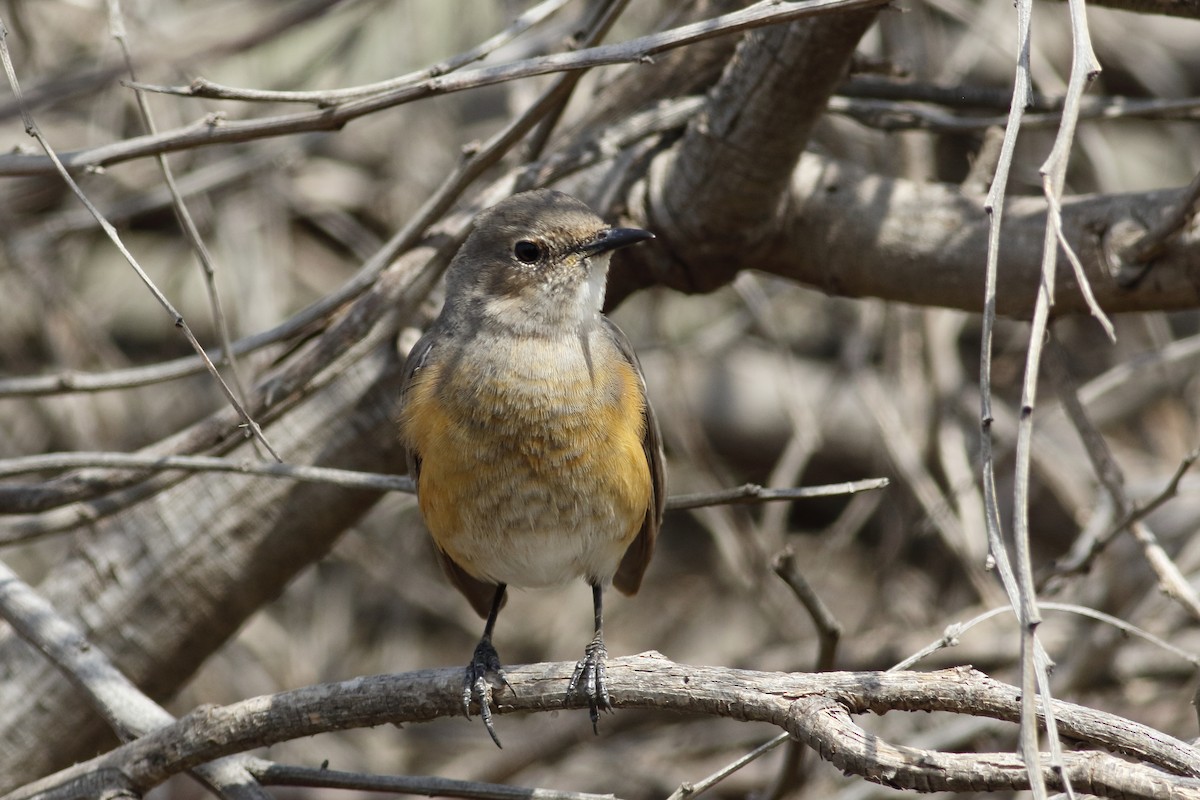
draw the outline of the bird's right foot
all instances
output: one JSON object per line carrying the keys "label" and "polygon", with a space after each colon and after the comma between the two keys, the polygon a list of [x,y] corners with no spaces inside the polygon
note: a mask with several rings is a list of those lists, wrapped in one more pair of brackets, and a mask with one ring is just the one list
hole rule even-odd
{"label": "bird's right foot", "polygon": [[512,689],[504,674],[497,652],[489,637],[485,637],[480,641],[475,650],[471,662],[467,665],[462,692],[463,713],[469,718],[472,701],[478,700],[481,717],[488,733],[497,747],[502,747],[493,726],[491,706],[493,691],[491,682],[487,679],[490,674],[496,676],[502,685]]}

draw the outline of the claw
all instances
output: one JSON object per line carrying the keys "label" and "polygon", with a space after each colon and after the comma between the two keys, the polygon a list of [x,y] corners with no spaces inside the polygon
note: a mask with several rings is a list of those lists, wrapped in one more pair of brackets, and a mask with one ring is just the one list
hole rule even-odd
{"label": "claw", "polygon": [[585,649],[585,656],[577,664],[567,689],[567,702],[577,695],[582,695],[587,701],[594,733],[598,735],[599,711],[611,711],[612,707],[607,688],[605,663],[607,656],[606,648],[599,633]]}
{"label": "claw", "polygon": [[496,676],[502,685],[511,691],[511,687],[503,671],[497,652],[490,639],[486,637],[480,641],[475,650],[471,661],[467,666],[463,685],[462,698],[464,714],[469,720],[471,703],[478,700],[481,718],[489,735],[498,748],[502,746],[493,726],[491,705],[493,697],[492,683],[487,679],[490,674]]}

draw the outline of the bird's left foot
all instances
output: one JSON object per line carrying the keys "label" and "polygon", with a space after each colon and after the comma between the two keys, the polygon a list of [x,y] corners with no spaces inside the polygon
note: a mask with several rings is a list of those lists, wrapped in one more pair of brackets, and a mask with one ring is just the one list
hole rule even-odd
{"label": "bird's left foot", "polygon": [[598,735],[599,711],[612,711],[610,699],[607,688],[605,662],[608,655],[601,636],[597,635],[586,647],[585,656],[577,664],[567,689],[567,701],[580,694],[587,699],[589,710],[594,732]]}

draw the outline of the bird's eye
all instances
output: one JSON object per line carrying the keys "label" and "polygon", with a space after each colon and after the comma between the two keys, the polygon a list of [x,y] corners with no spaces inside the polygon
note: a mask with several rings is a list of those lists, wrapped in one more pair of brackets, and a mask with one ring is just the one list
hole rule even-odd
{"label": "bird's eye", "polygon": [[529,264],[537,262],[542,256],[542,248],[537,244],[528,240],[521,240],[515,244],[513,252],[517,259],[524,263]]}

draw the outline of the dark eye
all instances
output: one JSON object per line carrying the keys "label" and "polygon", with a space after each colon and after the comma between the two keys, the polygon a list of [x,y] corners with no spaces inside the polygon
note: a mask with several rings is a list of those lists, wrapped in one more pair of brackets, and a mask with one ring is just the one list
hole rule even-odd
{"label": "dark eye", "polygon": [[521,240],[515,244],[513,252],[517,259],[524,263],[529,264],[537,262],[542,256],[542,250],[537,243],[527,240]]}

